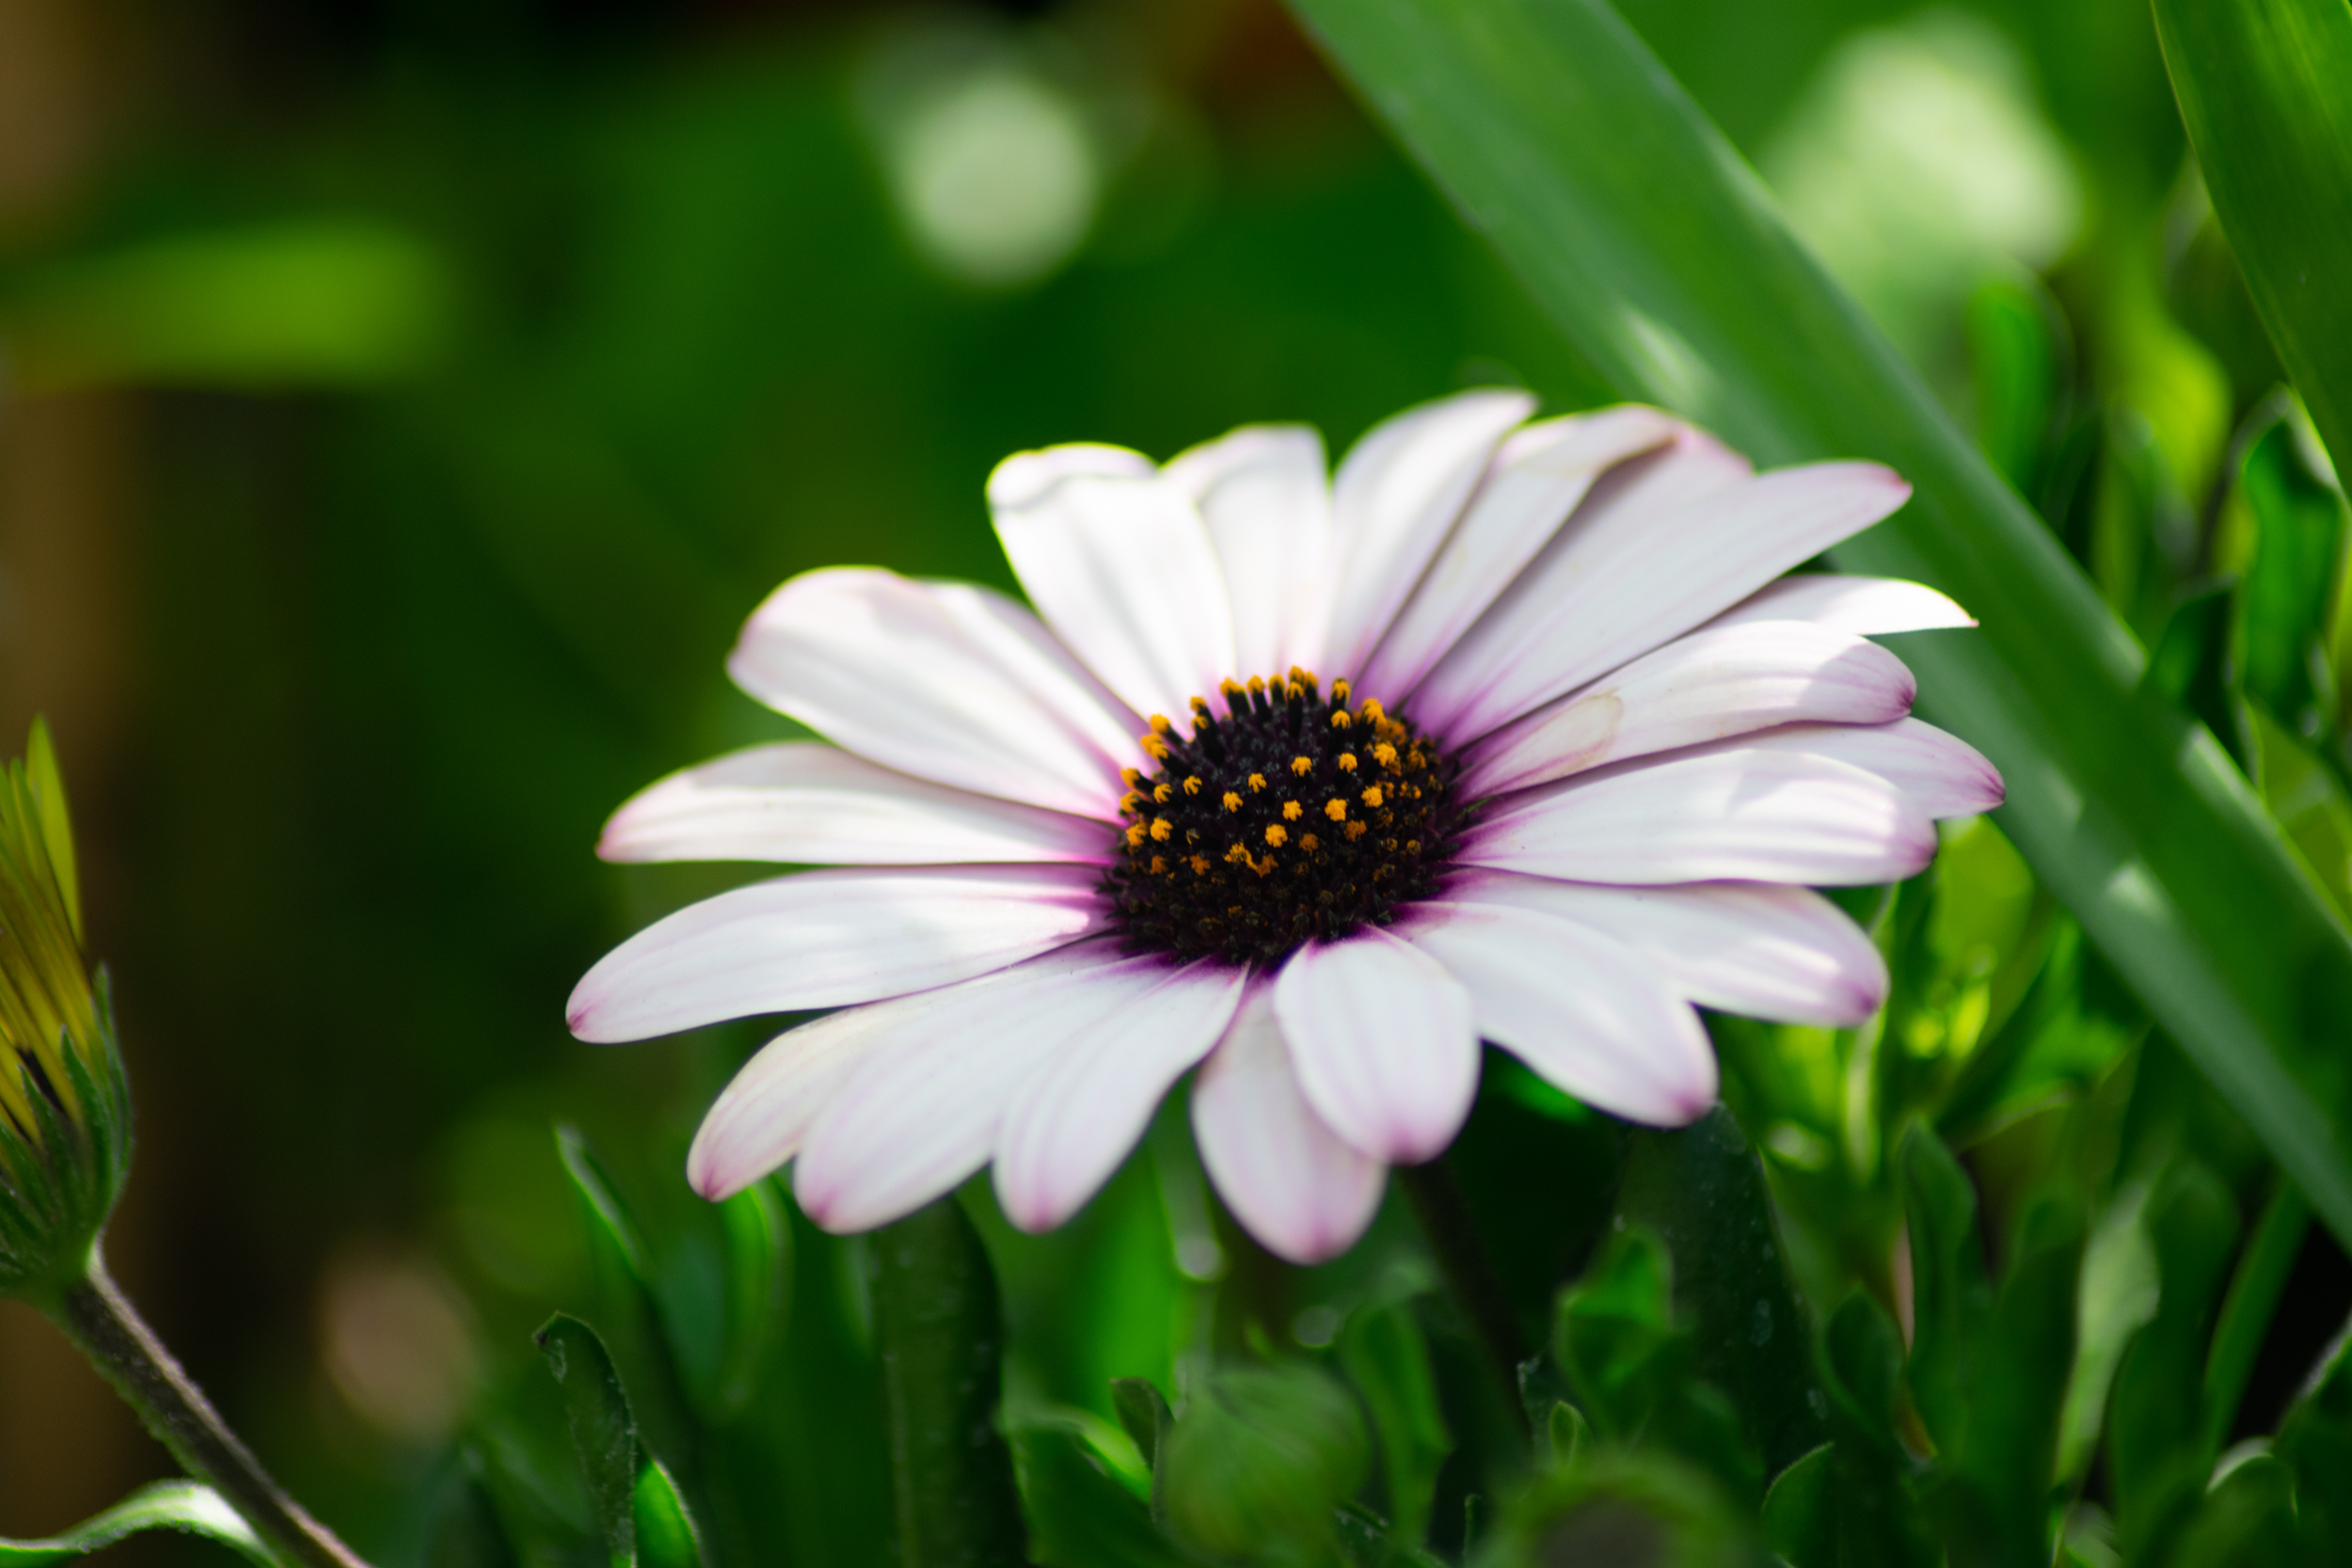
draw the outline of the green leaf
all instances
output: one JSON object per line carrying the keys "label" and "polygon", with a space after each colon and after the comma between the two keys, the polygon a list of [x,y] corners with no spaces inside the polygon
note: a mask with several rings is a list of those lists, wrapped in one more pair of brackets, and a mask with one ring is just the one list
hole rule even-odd
{"label": "green leaf", "polygon": [[1858,456],[1888,462],[1915,487],[1904,511],[1832,553],[1839,569],[1920,579],[1948,592],[1982,620],[1981,630],[1905,638],[1902,652],[1920,677],[1921,712],[1981,747],[2008,778],[2002,831],[2297,1180],[2339,1236],[2352,1241],[2352,1084],[2316,1021],[2352,1009],[2352,942],[2227,757],[2176,711],[2132,702],[2145,660],[2050,533],[1942,415],[1928,389],[1788,233],[1735,152],[1603,0],[1293,0],[1333,57],[1597,369],[1617,388],[1684,412],[1766,464]]}
{"label": "green leaf", "polygon": [[2190,586],[2177,600],[2159,635],[2144,678],[2144,689],[2181,707],[2205,723],[2231,757],[2249,777],[2258,777],[2251,734],[2232,675],[2231,641],[2234,584],[2225,579]]}
{"label": "green leaf", "polygon": [[1370,1473],[1370,1446],[1358,1404],[1342,1385],[1311,1363],[1290,1362],[1270,1366],[1227,1365],[1210,1371],[1192,1394],[1163,1451],[1167,1516],[1177,1535],[1213,1556],[1240,1556],[1276,1547],[1309,1555],[1333,1529],[1333,1512],[1355,1495]]}
{"label": "green leaf", "polygon": [[1350,1313],[1338,1342],[1339,1362],[1370,1413],[1379,1449],[1388,1516],[1394,1536],[1416,1546],[1426,1541],[1439,1469],[1455,1446],[1444,1418],[1427,1341],[1408,1302],[1375,1300]]}
{"label": "green leaf", "polygon": [[1148,1466],[1157,1467],[1159,1450],[1175,1420],[1168,1402],[1156,1386],[1145,1378],[1120,1378],[1112,1383],[1114,1412]]}
{"label": "green leaf", "polygon": [[715,1416],[723,1420],[746,1409],[770,1355],[783,1337],[789,1311],[792,1256],[790,1224],[772,1183],[761,1180],[719,1206],[724,1239],[725,1273],[724,1322],[719,1368],[707,1402]]}
{"label": "green leaf", "polygon": [[2322,686],[2332,678],[2326,655],[2330,604],[2338,580],[2345,532],[2344,504],[2328,483],[2306,464],[2293,420],[2282,414],[2248,449],[2240,472],[2240,491],[2257,526],[2254,550],[2242,593],[2246,691],[2263,704],[2282,726],[2308,738],[2316,736],[2332,712],[2334,693]]}
{"label": "green leaf", "polygon": [[633,1494],[633,1513],[639,1559],[648,1568],[701,1568],[704,1560],[700,1539],[685,1502],[670,1474],[659,1462],[647,1459],[639,1469]]}
{"label": "green leaf", "polygon": [[2352,1475],[2352,1323],[2348,1323],[2322,1356],[2311,1383],[2290,1409],[2281,1425],[2274,1451],[2296,1477],[2296,1499],[2301,1561],[2342,1561],[2352,1556],[2352,1493],[2346,1492],[2345,1478]]}
{"label": "green leaf", "polygon": [[57,1538],[25,1541],[0,1539],[0,1568],[33,1568],[86,1556],[142,1531],[167,1529],[208,1539],[229,1546],[264,1568],[275,1568],[275,1561],[241,1516],[211,1488],[187,1480],[155,1482]]}
{"label": "green leaf", "polygon": [[603,1340],[587,1323],[559,1312],[538,1331],[535,1339],[563,1394],[574,1447],[586,1481],[595,1518],[614,1568],[634,1568],[638,1556],[636,1499],[640,1452],[635,1423],[626,1391]]}
{"label": "green leaf", "polygon": [[1820,1331],[1817,1354],[1828,1402],[1832,1444],[1828,1462],[1838,1563],[1870,1563],[1881,1568],[1929,1568],[1942,1557],[1926,1540],[1911,1479],[1912,1465],[1895,1433],[1902,1348],[1896,1326],[1876,1303],[1859,1291],[1849,1296]]}
{"label": "green leaf", "polygon": [[1057,1423],[1025,1428],[1015,1436],[1036,1560],[1046,1568],[1184,1568],[1195,1560],[1154,1526],[1144,1505],[1107,1470],[1100,1457],[1075,1428]]}
{"label": "green leaf", "polygon": [[1556,1465],[1573,1465],[1593,1438],[1590,1422],[1576,1406],[1565,1401],[1554,1401],[1548,1414],[1544,1429],[1544,1436],[1550,1463]]}
{"label": "green leaf", "polygon": [[875,1232],[870,1243],[875,1338],[882,1363],[890,1431],[898,1559],[905,1568],[1018,1568],[1027,1555],[1010,1450],[999,1422],[1004,1344],[994,1276],[980,1237],[952,1195]]}
{"label": "green leaf", "polygon": [[1977,385],[1978,441],[1989,462],[2023,495],[2033,496],[2039,488],[2040,471],[2056,414],[2058,385],[2058,347],[2052,309],[2044,293],[2012,281],[1999,280],[1982,285],[1970,299],[1966,324]]}
{"label": "green leaf", "polygon": [[1759,1160],[1729,1109],[1719,1105],[1698,1122],[1678,1130],[1634,1131],[1617,1208],[1626,1220],[1658,1234],[1673,1259],[1673,1306],[1692,1331],[1696,1371],[1733,1400],[1744,1433],[1771,1473],[1782,1468],[1824,1440],[1823,1400],[1809,1355],[1799,1353],[1810,1339],[1810,1324],[1780,1250]]}
{"label": "green leaf", "polygon": [[2086,1249],[2077,1311],[2077,1344],[2061,1424],[2058,1469],[2062,1478],[2079,1476],[2090,1462],[2104,1426],[2114,1376],[2133,1338],[2157,1313],[2162,1287],[2161,1269],[2146,1218],[2152,1190],[2146,1181],[2134,1181],[2118,1190],[2102,1212]]}
{"label": "green leaf", "polygon": [[1555,1318],[1552,1350],[1595,1431],[1607,1439],[1629,1440],[1640,1432],[1662,1398],[1661,1362],[1666,1358],[1672,1341],[1670,1261],[1662,1244],[1644,1228],[1617,1229],[1583,1276],[1562,1294]]}
{"label": "green leaf", "polygon": [[1915,1410],[1939,1449],[1955,1449],[1963,1441],[1971,1404],[1970,1364],[1993,1311],[1993,1292],[1985,1275],[1975,1190],[1952,1155],[1924,1128],[1915,1127],[1906,1135],[1901,1151],[1903,1187],[1914,1284],[1914,1337],[1905,1374]]}
{"label": "green leaf", "polygon": [[[2287,1466],[2271,1455],[2257,1453],[2218,1479],[2186,1516],[2184,1528],[2164,1545],[2152,1546],[2149,1557],[2125,1557],[2125,1561],[2161,1560],[2170,1568],[2268,1568],[2288,1562],[2315,1563],[2329,1560],[2299,1549],[2295,1515],[2297,1499],[2293,1477]],[[2341,1475],[2329,1478],[2332,1484],[2341,1485]]]}
{"label": "green leaf", "polygon": [[2310,1209],[2290,1181],[2279,1180],[2247,1245],[2243,1248],[2217,1319],[2206,1364],[2201,1402],[2206,1421],[2206,1451],[2217,1452],[2233,1427],[2244,1392],[2303,1243],[2310,1221]]}
{"label": "green leaf", "polygon": [[2177,101],[2209,193],[2266,329],[2341,472],[2352,459],[2352,9],[2341,0],[2243,0],[2221,6],[2196,0],[2154,0],[2157,31]]}
{"label": "green leaf", "polygon": [[1766,1497],[1762,1514],[1762,1527],[1768,1547],[1794,1568],[1834,1568],[1836,1563],[1836,1500],[1832,1485],[1832,1446],[1826,1443],[1804,1455],[1773,1480]]}

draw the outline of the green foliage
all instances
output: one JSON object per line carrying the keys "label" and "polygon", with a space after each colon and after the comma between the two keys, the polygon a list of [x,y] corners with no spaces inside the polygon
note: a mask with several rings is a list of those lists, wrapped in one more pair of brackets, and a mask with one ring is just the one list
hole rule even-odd
{"label": "green foliage", "polygon": [[57,1538],[41,1541],[0,1541],[0,1563],[9,1568],[37,1568],[91,1554],[136,1533],[153,1530],[174,1531],[219,1543],[263,1568],[273,1568],[274,1560],[241,1516],[211,1489],[189,1481],[157,1481]]}
{"label": "green foliage", "polygon": [[1361,1486],[1369,1474],[1371,1450],[1360,1408],[1343,1386],[1310,1364],[1223,1368],[1207,1379],[1174,1427],[1159,1463],[1167,1472],[1166,1513],[1174,1532],[1214,1557],[1292,1554],[1311,1561],[1315,1544],[1329,1533],[1334,1511]]}

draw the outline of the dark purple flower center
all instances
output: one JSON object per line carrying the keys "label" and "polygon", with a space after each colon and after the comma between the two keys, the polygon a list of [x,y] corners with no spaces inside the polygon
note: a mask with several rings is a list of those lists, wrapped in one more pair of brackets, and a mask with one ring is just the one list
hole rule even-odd
{"label": "dark purple flower center", "polygon": [[1149,776],[1130,769],[1114,858],[1103,882],[1129,950],[1243,962],[1276,960],[1310,940],[1329,940],[1392,920],[1399,905],[1432,895],[1466,819],[1451,790],[1458,768],[1406,717],[1369,698],[1351,709],[1348,682],[1334,681],[1327,696],[1312,674],[1295,667],[1286,677],[1223,682],[1224,716],[1196,696],[1188,739],[1161,715],[1140,740],[1157,766]]}

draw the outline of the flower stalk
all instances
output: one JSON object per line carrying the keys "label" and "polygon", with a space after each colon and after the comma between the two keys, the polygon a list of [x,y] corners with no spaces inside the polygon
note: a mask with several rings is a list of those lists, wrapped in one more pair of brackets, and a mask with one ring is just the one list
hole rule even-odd
{"label": "flower stalk", "polygon": [[73,841],[62,781],[45,724],[35,721],[24,757],[0,769],[0,1296],[12,1296],[44,1311],[121,1394],[183,1467],[236,1510],[278,1560],[321,1568],[365,1568],[359,1560],[295,1504],[264,1472],[113,1283],[103,1260],[102,1233],[127,1180],[131,1155],[131,1103],[105,979],[87,962]]}

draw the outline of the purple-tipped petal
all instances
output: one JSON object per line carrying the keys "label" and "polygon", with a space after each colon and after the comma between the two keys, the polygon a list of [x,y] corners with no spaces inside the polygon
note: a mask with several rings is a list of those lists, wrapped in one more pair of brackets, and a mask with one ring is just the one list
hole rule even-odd
{"label": "purple-tipped petal", "polygon": [[1417,908],[1408,926],[1411,943],[1454,974],[1474,1001],[1478,1031],[1571,1095],[1627,1119],[1662,1127],[1688,1124],[1713,1104],[1718,1085],[1716,1062],[1707,1036],[1688,1003],[1629,946],[1576,923],[1525,908],[1438,903]]}
{"label": "purple-tipped petal", "polygon": [[1406,693],[1532,560],[1609,467],[1673,439],[1680,426],[1667,415],[1645,406],[1629,404],[1534,423],[1516,431],[1500,446],[1476,493],[1354,684],[1368,694]]}
{"label": "purple-tipped petal", "polygon": [[1310,426],[1262,425],[1245,427],[1182,453],[1165,467],[1166,478],[1192,499],[1208,530],[1221,567],[1233,619],[1237,678],[1281,673],[1295,663],[1312,668],[1324,643],[1331,594],[1332,499],[1322,436]]}
{"label": "purple-tipped petal", "polygon": [[1734,463],[1717,448],[1685,436],[1673,447],[1622,465],[1593,493],[1533,565],[1438,665],[1416,694],[1412,711],[1457,744],[1484,734],[1683,634],[1797,564],[1883,518],[1908,499],[1909,486],[1884,467],[1864,463],[1825,463],[1767,473],[1671,507],[1655,492],[1684,467],[1696,470],[1692,488],[1730,478]]}
{"label": "purple-tipped petal", "polygon": [[707,1200],[723,1201],[781,1167],[797,1153],[810,1125],[874,1043],[914,1015],[935,1019],[953,1009],[961,986],[838,1011],[779,1035],[744,1065],[707,1113],[688,1155],[689,1184]]}
{"label": "purple-tipped petal", "polygon": [[1213,691],[1235,666],[1233,631],[1221,568],[1201,518],[1183,491],[1154,471],[1134,476],[1063,470],[1038,483],[1040,453],[1009,458],[991,480],[990,499],[1000,542],[1028,597],[1060,639],[1119,697],[1140,714],[1184,715],[1189,697]]}
{"label": "purple-tipped petal", "polygon": [[1867,885],[1903,879],[1926,866],[1937,845],[1933,824],[1907,794],[1881,776],[1828,757],[1753,746],[1742,740],[1618,766],[1509,797],[1466,837],[1463,863],[1572,880],[1641,885],[1735,879],[1821,885]]}
{"label": "purple-tipped petal", "polygon": [[1303,946],[1287,959],[1275,985],[1274,1006],[1301,1088],[1322,1120],[1366,1156],[1390,1164],[1419,1164],[1444,1150],[1467,1117],[1478,1082],[1478,1043],[1470,995],[1442,964],[1379,928],[1368,927],[1342,942]]}
{"label": "purple-tipped petal", "polygon": [[1701,629],[1656,650],[1579,692],[1548,705],[1499,730],[1474,747],[1460,787],[1472,798],[1524,788],[1613,763],[1801,721],[1876,725],[1904,717],[1915,692],[1915,681],[1899,658],[1857,636],[1793,622],[1772,622]]}
{"label": "purple-tipped petal", "polygon": [[1465,392],[1406,411],[1373,428],[1348,451],[1334,480],[1335,583],[1327,641],[1313,669],[1332,677],[1359,673],[1451,529],[1503,436],[1532,413],[1535,400],[1521,391],[1484,389]]}
{"label": "purple-tipped petal", "polygon": [[887,769],[821,742],[787,742],[750,748],[671,775],[630,798],[610,819],[596,849],[612,862],[757,861],[806,864],[921,864],[1103,861],[1110,854],[1113,833],[1102,821],[975,794]]}
{"label": "purple-tipped petal", "polygon": [[1455,879],[1446,896],[1469,907],[1508,905],[1566,919],[1625,944],[1682,995],[1705,1006],[1776,1022],[1833,1027],[1857,1026],[1883,1005],[1889,983],[1884,959],[1867,935],[1831,901],[1806,888],[1753,882],[1715,882],[1660,887],[1627,887],[1560,881],[1501,871],[1475,871]]}
{"label": "purple-tipped petal", "polygon": [[1809,724],[1791,725],[1746,737],[1756,748],[1837,759],[1888,780],[1903,791],[1928,816],[1937,819],[1981,814],[2000,806],[2005,799],[2005,784],[1996,768],[1979,752],[1957,737],[1914,718],[1870,726]]}
{"label": "purple-tipped petal", "polygon": [[1135,738],[1140,724],[1062,649],[1030,611],[990,591],[966,585],[915,582],[872,568],[834,568],[804,574],[785,583],[753,614],[728,661],[729,673],[747,693],[882,767],[979,793],[1083,815],[1114,817],[1123,787],[1118,770],[1146,764]]}
{"label": "purple-tipped petal", "polygon": [[1161,972],[1090,1038],[1054,1057],[1011,1104],[996,1139],[993,1176],[999,1203],[1015,1227],[1034,1232],[1056,1227],[1086,1203],[1139,1139],[1168,1085],[1213,1050],[1232,1021],[1243,996],[1247,971],[1204,962]]}
{"label": "purple-tipped petal", "polygon": [[1941,593],[1919,583],[1898,579],[1820,574],[1778,578],[1716,618],[1710,627],[1771,621],[1799,621],[1860,636],[1876,636],[1923,630],[1973,627],[1978,624],[1962,607]]}
{"label": "purple-tipped petal", "polygon": [[1253,985],[1232,1027],[1202,1070],[1191,1096],[1191,1117],[1204,1166],[1226,1205],[1254,1238],[1279,1256],[1299,1265],[1320,1262],[1345,1250],[1369,1225],[1380,1203],[1386,1167],[1353,1148],[1317,1117],[1301,1091],[1274,1015],[1271,984]]}
{"label": "purple-tipped petal", "polygon": [[813,871],[738,889],[688,907],[639,933],[601,959],[578,985],[567,1006],[568,1022],[579,1038],[600,1043],[653,1037],[734,1018],[846,1006],[924,990],[989,973],[1075,941],[1096,927],[1102,918],[1096,869],[1082,864]]}
{"label": "purple-tipped petal", "polygon": [[894,1010],[809,1128],[794,1167],[794,1191],[803,1211],[820,1227],[839,1234],[867,1229],[901,1216],[959,1184],[988,1159],[1007,1110],[1045,1066],[1069,1052],[1100,1049],[1120,1013],[1149,994],[1166,971],[1153,960],[1123,958],[1110,942],[1093,941],[949,990],[882,1005]]}

